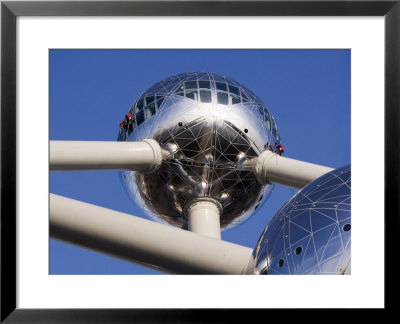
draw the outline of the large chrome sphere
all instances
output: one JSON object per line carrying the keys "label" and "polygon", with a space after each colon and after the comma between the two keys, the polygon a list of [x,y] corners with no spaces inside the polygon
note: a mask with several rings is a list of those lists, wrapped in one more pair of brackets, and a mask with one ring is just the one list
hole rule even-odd
{"label": "large chrome sphere", "polygon": [[351,170],[349,165],[335,170],[324,175],[302,189],[294,197],[288,201],[272,219],[261,236],[254,250],[246,272],[250,274],[350,274],[351,268],[350,262],[351,258]]}
{"label": "large chrome sphere", "polygon": [[227,228],[244,220],[266,199],[272,187],[259,185],[253,172],[243,168],[243,162],[256,157],[270,144],[274,145],[279,139],[277,127],[271,113],[254,93],[244,86],[228,77],[213,73],[195,72],[181,74],[164,79],[141,94],[128,112],[135,117],[132,130],[120,130],[119,141],[137,141],[148,138],[156,140],[169,154],[159,170],[154,174],[126,171],[121,173],[121,177],[129,196],[151,216],[157,220],[185,228],[187,224],[183,211],[186,205],[197,198],[212,198],[222,207],[221,228]]}

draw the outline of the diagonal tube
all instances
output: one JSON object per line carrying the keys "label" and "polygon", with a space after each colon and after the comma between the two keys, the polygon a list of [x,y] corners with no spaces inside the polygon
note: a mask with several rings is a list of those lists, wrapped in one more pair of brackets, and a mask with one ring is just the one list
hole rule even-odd
{"label": "diagonal tube", "polygon": [[129,261],[137,263],[166,272],[184,274],[241,274],[251,257],[252,249],[224,241],[158,223],[123,213],[56,195],[50,193],[50,236],[55,239],[61,240]]}
{"label": "diagonal tube", "polygon": [[162,162],[163,156],[163,152],[157,141],[150,139],[144,139],[146,140],[135,142],[80,141],[50,141],[50,171],[57,171],[80,170],[127,170],[153,172],[159,168]]}
{"label": "diagonal tube", "polygon": [[278,184],[298,189],[300,189],[321,176],[333,170],[332,168],[280,156],[279,155],[267,150],[260,154],[255,163],[254,171],[259,182],[263,184]]}

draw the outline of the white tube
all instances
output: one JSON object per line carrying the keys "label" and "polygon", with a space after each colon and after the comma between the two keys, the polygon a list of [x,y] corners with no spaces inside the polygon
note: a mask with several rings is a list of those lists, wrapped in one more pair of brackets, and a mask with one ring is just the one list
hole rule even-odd
{"label": "white tube", "polygon": [[332,168],[283,157],[269,151],[265,151],[258,156],[255,171],[258,181],[263,184],[279,184],[293,188],[300,189],[321,176],[333,170]]}
{"label": "white tube", "polygon": [[199,200],[194,202],[187,208],[186,212],[186,216],[188,219],[188,229],[193,232],[210,237],[218,239],[221,239],[220,220],[220,209],[214,202],[208,201],[203,201]]}
{"label": "white tube", "polygon": [[93,205],[56,195],[50,193],[50,236],[56,239],[62,240],[133,262],[167,272],[185,274],[241,274],[251,257],[252,249],[220,240],[210,238],[187,231]]}
{"label": "white tube", "polygon": [[54,171],[69,170],[128,170],[152,172],[158,169],[162,162],[162,151],[160,145],[154,140],[148,139],[138,142],[123,142],[89,141],[50,141],[50,170]]}

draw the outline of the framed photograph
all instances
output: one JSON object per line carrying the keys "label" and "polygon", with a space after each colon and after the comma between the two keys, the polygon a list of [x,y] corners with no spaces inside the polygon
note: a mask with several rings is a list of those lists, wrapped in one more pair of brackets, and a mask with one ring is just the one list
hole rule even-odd
{"label": "framed photograph", "polygon": [[[398,192],[399,62],[400,4],[396,1],[265,1],[96,1],[90,2],[70,1],[2,1],[1,8],[1,93],[2,185],[1,208],[1,320],[7,323],[26,322],[88,322],[209,321],[210,311],[214,322],[224,321],[236,311],[262,313],[269,308],[390,308],[394,302],[388,297],[397,280],[392,271],[393,238],[398,234]],[[352,213],[358,216],[351,220],[354,249],[351,275],[346,277],[321,276],[317,284],[314,276],[285,276],[285,282],[260,276],[155,276],[143,268],[101,259],[48,239],[48,192],[64,195],[96,204],[129,213],[132,205],[121,208],[115,205],[125,204],[122,188],[110,186],[101,194],[93,192],[104,179],[95,175],[48,176],[48,140],[112,140],[111,133],[117,138],[119,125],[111,125],[110,120],[122,119],[141,93],[175,71],[188,72],[196,69],[227,74],[255,91],[274,114],[274,105],[292,105],[291,114],[298,114],[299,123],[311,130],[303,143],[289,145],[305,162],[314,152],[307,152],[320,128],[325,128],[335,140],[324,146],[322,137],[319,150],[326,161],[309,161],[338,168],[351,158],[352,172]],[[225,240],[253,247],[266,224],[265,219],[245,223],[247,239],[233,231],[222,232]],[[281,127],[287,115],[279,109],[274,118],[284,138],[284,131],[302,132],[295,122]],[[295,107],[309,110],[326,121],[317,125]],[[277,203],[276,212],[292,194],[288,189]],[[226,92],[228,100],[235,100],[232,90],[221,91],[220,101]],[[359,294],[367,280],[371,294]],[[207,92],[197,82],[197,96]],[[244,101],[248,95],[239,92],[238,99]],[[117,174],[113,174],[110,183],[119,182]],[[185,89],[183,95],[188,97],[194,93]],[[310,99],[306,103],[299,102],[304,96]],[[51,111],[55,104],[63,109]],[[310,84],[298,85],[306,79]],[[293,88],[300,92],[293,97]]]}
{"label": "framed photograph", "polygon": [[[155,138],[157,132],[168,124],[176,134],[175,139],[156,139],[166,148],[182,141],[183,152],[179,154],[179,160],[167,160],[174,165],[185,159],[185,173],[172,169],[162,169],[164,179],[173,178],[165,190],[161,188],[165,182],[158,180],[150,199],[138,200],[136,187],[131,187],[131,171],[121,173],[117,170],[50,172],[50,192],[55,194],[180,227],[185,225],[185,220],[178,218],[184,207],[199,190],[198,183],[220,183],[219,187],[215,185],[209,195],[222,201],[224,212],[221,216],[222,240],[251,248],[255,247],[262,231],[271,219],[296,192],[296,188],[280,186],[258,186],[255,178],[245,182],[247,191],[241,191],[242,184],[232,169],[238,152],[234,147],[254,155],[241,140],[245,136],[255,140],[258,133],[267,140],[254,145],[254,150],[263,151],[268,144],[272,153],[276,151],[276,139],[268,139],[275,134],[284,147],[284,156],[337,169],[350,164],[351,100],[351,49],[109,49],[50,49],[50,79],[50,140],[97,141],[125,141]],[[144,274],[161,273],[159,268],[153,270],[78,249],[73,245],[50,240],[50,275],[109,274]],[[225,114],[224,120],[243,124],[242,133],[235,141],[234,130],[221,125],[217,141],[217,151],[212,150],[209,122],[213,116],[207,115],[210,102],[219,104],[220,114]],[[190,163],[200,164],[210,156],[218,163],[218,171],[213,174],[199,166],[191,168]],[[128,112],[133,118],[132,132],[119,125]],[[166,84],[171,77],[177,83],[182,82],[186,89],[168,82],[169,92],[157,86],[158,82]],[[240,207],[244,199],[237,198],[246,192],[251,192],[245,209]],[[170,193],[172,187],[185,188],[183,197]],[[292,266],[279,268],[279,273],[297,274]],[[242,108],[252,112],[248,120],[241,114],[237,120],[231,117],[241,113]],[[304,256],[311,252],[311,244],[304,244]],[[313,273],[317,271],[302,267],[301,273]],[[157,92],[146,95],[146,88],[153,88]],[[266,109],[251,94],[257,94]],[[178,102],[185,103],[178,114]],[[243,173],[244,180],[255,175]],[[148,201],[158,201],[157,206],[149,205]],[[221,194],[234,199],[220,199]],[[215,26],[209,20],[210,32]],[[241,85],[242,92],[236,87],[238,81]],[[191,125],[184,135],[185,125]],[[230,90],[226,85],[225,80],[229,80]],[[226,139],[229,135],[233,148]],[[324,223],[312,229],[325,227]],[[310,269],[317,264],[309,262]],[[332,261],[326,253],[324,259]],[[297,234],[292,242],[299,241]],[[167,197],[163,201],[158,196]],[[171,207],[166,200],[173,202]]]}

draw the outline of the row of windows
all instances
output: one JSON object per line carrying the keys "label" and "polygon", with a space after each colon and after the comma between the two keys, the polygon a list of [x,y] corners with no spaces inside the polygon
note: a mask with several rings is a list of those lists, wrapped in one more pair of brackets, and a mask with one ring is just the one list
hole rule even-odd
{"label": "row of windows", "polygon": [[164,99],[164,97],[151,95],[150,96],[146,96],[145,98],[140,99],[137,103],[135,107],[135,112],[140,110],[144,108],[142,107],[148,106],[153,104],[155,106],[156,104],[159,108],[160,107]]}
{"label": "row of windows", "polygon": [[154,115],[161,106],[161,105],[165,98],[160,96],[152,95],[150,95],[140,99],[136,104],[132,113],[136,116],[136,122],[137,126],[138,126],[146,120],[144,119],[148,119]]}
{"label": "row of windows", "polygon": [[[194,100],[204,102],[211,102],[211,81],[196,81],[188,81],[183,83],[176,91],[177,95],[182,95]],[[237,104],[241,102],[248,102],[248,97],[239,88],[230,84],[225,83],[216,81],[215,84],[217,91],[217,99],[218,103],[223,104]],[[143,98],[138,101],[135,107],[135,112],[137,112],[143,108],[154,103],[156,105],[160,107],[162,102],[165,98],[162,96],[158,96],[150,95]],[[206,89],[208,90],[201,90]]]}
{"label": "row of windows", "polygon": [[[218,92],[218,103],[223,104],[236,104],[242,102],[248,102],[249,100],[246,94],[237,87],[233,85],[222,82],[215,81],[215,88]],[[195,80],[197,81],[187,81],[182,84],[175,92],[179,95],[185,96],[198,101],[198,97],[194,98],[194,94],[199,90],[200,98],[200,102],[212,102],[210,101],[206,101],[208,97],[211,99],[211,91],[206,91],[212,89],[210,81]],[[230,102],[228,98],[232,98]],[[201,90],[206,88],[207,90]],[[204,101],[201,99],[204,98]]]}
{"label": "row of windows", "polygon": [[[194,80],[196,81],[187,81],[182,84],[176,91],[177,92],[185,90],[194,89],[212,89],[210,81]],[[237,87],[233,85],[222,82],[215,81],[215,89],[228,92],[228,91],[239,96],[240,94],[240,89]]]}
{"label": "row of windows", "polygon": [[[144,108],[139,110],[137,107],[135,108],[136,124],[138,126],[143,123],[146,119],[148,119],[154,115],[159,108],[157,109],[155,103],[151,103]],[[267,112],[265,111],[264,123],[267,128],[272,134],[275,137],[277,137],[277,132],[275,124],[269,116]],[[211,98],[210,96],[210,100],[211,102]],[[261,109],[263,108],[259,108],[259,110]]]}
{"label": "row of windows", "polygon": [[275,138],[278,136],[275,122],[274,122],[272,117],[266,109],[265,110],[263,106],[258,106],[258,109],[260,113],[264,120],[264,123],[267,128],[272,134]]}
{"label": "row of windows", "polygon": [[[212,94],[210,90],[211,88],[211,81],[194,80],[196,81],[186,81],[176,90],[176,94],[179,95],[184,96],[193,100],[208,103],[212,101]],[[215,81],[215,88],[217,91],[217,100],[218,104],[229,105],[233,105],[248,101],[248,97],[238,87],[222,82]],[[265,125],[269,131],[271,131],[274,137],[278,137],[276,126],[268,112],[263,107],[259,106],[260,113],[264,120]]]}
{"label": "row of windows", "polygon": [[[165,98],[157,95],[148,95],[138,100],[132,113],[136,118],[136,125],[138,126],[151,117],[157,112]],[[212,102],[212,94],[211,90],[194,88],[198,86],[203,87],[210,86],[210,81],[189,81],[184,83],[178,90],[184,90],[176,94],[184,96],[193,100],[208,103]],[[215,82],[218,89],[217,94],[217,103],[225,105],[234,105],[241,102],[241,97],[231,92],[226,92],[222,90],[236,91],[239,94],[239,89],[228,84],[220,82]],[[261,115],[264,120],[264,124],[274,137],[278,136],[275,123],[267,110],[262,106],[258,106],[258,109]],[[241,91],[243,100],[243,94]]]}
{"label": "row of windows", "polygon": [[[193,100],[198,101],[205,103],[209,103],[212,102],[212,92],[209,90],[202,90],[190,89],[192,90],[187,90],[183,92],[180,92],[176,93],[177,95],[184,96]],[[241,98],[235,95],[226,92],[222,92],[218,91],[217,94],[217,101],[219,104],[230,105],[241,103]]]}

